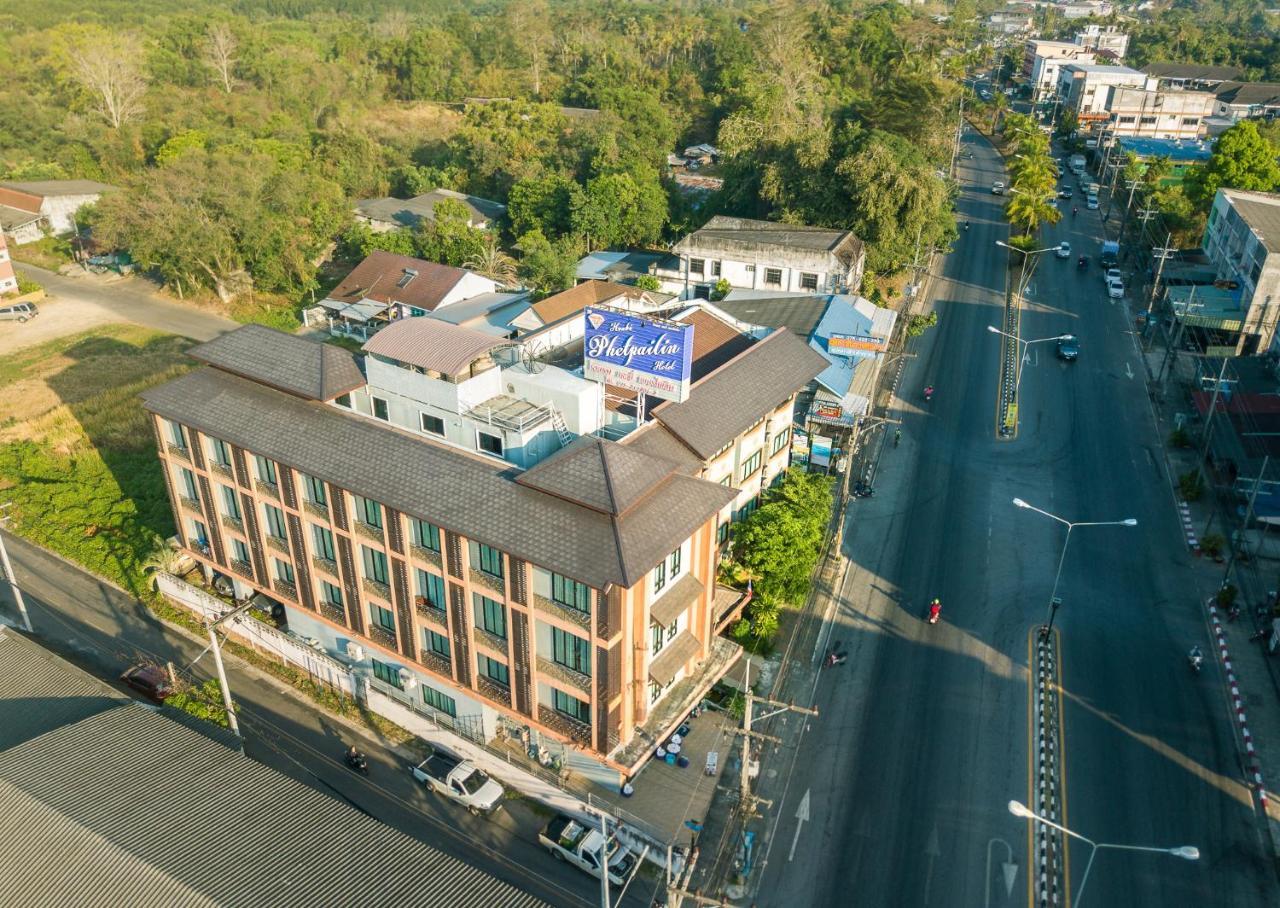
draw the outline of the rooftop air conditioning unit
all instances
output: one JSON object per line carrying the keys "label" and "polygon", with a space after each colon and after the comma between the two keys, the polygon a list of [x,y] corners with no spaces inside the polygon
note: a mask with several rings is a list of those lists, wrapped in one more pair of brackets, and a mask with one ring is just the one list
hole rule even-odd
{"label": "rooftop air conditioning unit", "polygon": [[399,668],[398,677],[402,687],[411,690],[417,686],[418,680],[410,671],[404,668]]}
{"label": "rooftop air conditioning unit", "polygon": [[365,653],[363,647],[355,643],[348,643],[346,647],[346,653],[349,659],[358,662],[363,661],[365,657]]}

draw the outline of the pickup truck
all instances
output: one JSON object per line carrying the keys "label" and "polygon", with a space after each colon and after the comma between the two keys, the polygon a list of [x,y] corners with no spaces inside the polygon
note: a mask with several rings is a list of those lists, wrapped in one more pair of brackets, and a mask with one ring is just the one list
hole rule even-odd
{"label": "pickup truck", "polygon": [[1102,241],[1100,249],[1100,264],[1105,268],[1111,268],[1117,266],[1120,248],[1119,243],[1115,241]]}
{"label": "pickup truck", "polygon": [[[598,879],[601,877],[601,854],[604,844],[604,837],[600,830],[585,823],[581,820],[561,814],[553,818],[539,834],[539,841],[557,860],[566,861]],[[627,881],[637,862],[637,857],[630,849],[615,838],[610,843],[608,853],[608,877],[611,884],[621,886]]]}
{"label": "pickup truck", "polygon": [[490,812],[498,806],[504,794],[502,786],[473,764],[440,750],[436,750],[422,762],[410,768],[412,775],[430,791],[439,793],[463,805],[474,815]]}

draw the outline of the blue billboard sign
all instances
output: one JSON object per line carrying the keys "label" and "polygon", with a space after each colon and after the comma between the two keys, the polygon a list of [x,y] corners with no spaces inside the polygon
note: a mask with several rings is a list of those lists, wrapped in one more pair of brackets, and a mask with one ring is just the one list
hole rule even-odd
{"label": "blue billboard sign", "polygon": [[682,402],[689,394],[693,347],[693,326],[650,316],[641,316],[602,307],[590,307],[585,310],[584,357],[584,373],[587,378],[643,393],[647,396]]}

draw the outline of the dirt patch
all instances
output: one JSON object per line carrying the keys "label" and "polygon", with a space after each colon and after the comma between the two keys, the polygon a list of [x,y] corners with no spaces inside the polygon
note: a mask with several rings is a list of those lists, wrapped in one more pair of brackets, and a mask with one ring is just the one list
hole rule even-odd
{"label": "dirt patch", "polygon": [[13,321],[0,322],[0,356],[35,346],[66,335],[120,320],[119,316],[95,302],[82,299],[47,298],[38,304],[39,315],[25,323]]}

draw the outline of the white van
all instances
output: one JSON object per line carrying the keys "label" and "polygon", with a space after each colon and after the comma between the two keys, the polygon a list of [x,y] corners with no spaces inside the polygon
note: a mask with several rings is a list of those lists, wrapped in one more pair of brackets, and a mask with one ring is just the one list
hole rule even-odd
{"label": "white van", "polygon": [[15,320],[19,322],[25,322],[39,314],[38,309],[34,303],[20,303],[6,306],[0,306],[0,320]]}

